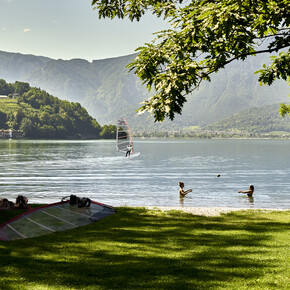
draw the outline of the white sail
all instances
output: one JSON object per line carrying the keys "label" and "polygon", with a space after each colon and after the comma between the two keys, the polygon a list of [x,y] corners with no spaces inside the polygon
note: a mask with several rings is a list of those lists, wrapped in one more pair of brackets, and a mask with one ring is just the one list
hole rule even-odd
{"label": "white sail", "polygon": [[[136,157],[140,155],[140,152],[134,153],[133,152],[133,144],[132,137],[131,133],[130,128],[125,118],[121,118],[117,120],[117,126],[116,139],[116,147],[118,151],[126,153],[126,157],[132,158]],[[128,147],[131,147],[130,154],[128,154]]]}
{"label": "white sail", "polygon": [[[117,150],[123,152],[127,152],[127,150],[128,146],[132,147],[133,144],[130,129],[127,122],[126,122],[125,118],[121,118],[117,120],[117,125],[116,142],[116,146]],[[131,153],[133,153],[133,148],[132,151]]]}

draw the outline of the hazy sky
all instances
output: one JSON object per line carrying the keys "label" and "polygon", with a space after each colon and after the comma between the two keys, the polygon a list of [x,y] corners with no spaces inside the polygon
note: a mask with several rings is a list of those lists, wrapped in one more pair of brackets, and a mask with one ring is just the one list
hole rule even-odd
{"label": "hazy sky", "polygon": [[56,59],[63,59],[82,58],[90,61],[94,59],[101,59],[131,54],[136,48],[153,39],[152,33],[165,28],[165,22],[152,16],[146,16],[142,21],[133,23],[128,20],[99,20],[98,13],[91,5],[91,0],[51,0],[47,1],[41,0],[0,0],[0,50],[10,52],[16,52],[50,57]]}

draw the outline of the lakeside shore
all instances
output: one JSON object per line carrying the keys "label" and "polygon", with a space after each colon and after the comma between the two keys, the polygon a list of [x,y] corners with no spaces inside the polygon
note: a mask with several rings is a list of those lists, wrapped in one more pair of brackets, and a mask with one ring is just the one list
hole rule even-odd
{"label": "lakeside shore", "polygon": [[[204,216],[220,216],[221,214],[225,214],[236,211],[257,211],[262,212],[285,211],[290,211],[290,208],[246,208],[224,207],[182,207],[174,206],[176,207],[170,206],[112,206],[116,209],[126,207],[124,208],[140,209],[144,208],[143,209],[160,211],[164,212],[173,211],[180,211],[185,213],[189,213],[193,215]],[[42,206],[45,204],[41,204],[33,203],[29,205],[34,209],[38,207]]]}
{"label": "lakeside shore", "polygon": [[[256,211],[260,211],[264,212],[271,211],[286,211],[290,210],[290,208],[288,209],[265,208],[241,208],[221,207],[175,207],[155,206],[147,206],[145,207],[141,207],[151,210],[159,210],[164,212],[173,210],[180,211],[187,213],[190,213],[194,215],[207,216],[219,216],[219,215],[235,211],[249,211],[247,210]],[[135,207],[138,208],[142,208],[140,207]]]}

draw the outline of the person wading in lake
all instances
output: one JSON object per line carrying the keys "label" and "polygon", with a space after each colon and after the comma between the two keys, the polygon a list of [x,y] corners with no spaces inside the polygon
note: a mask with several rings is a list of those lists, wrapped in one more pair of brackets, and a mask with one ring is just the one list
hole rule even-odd
{"label": "person wading in lake", "polygon": [[180,182],[178,183],[180,188],[179,190],[179,194],[180,198],[182,198],[190,192],[192,192],[192,189],[191,189],[184,191],[184,183],[182,182]]}
{"label": "person wading in lake", "polygon": [[254,186],[252,184],[251,186],[250,184],[249,189],[248,191],[238,191],[238,193],[243,193],[247,194],[248,197],[253,197],[254,190]]}

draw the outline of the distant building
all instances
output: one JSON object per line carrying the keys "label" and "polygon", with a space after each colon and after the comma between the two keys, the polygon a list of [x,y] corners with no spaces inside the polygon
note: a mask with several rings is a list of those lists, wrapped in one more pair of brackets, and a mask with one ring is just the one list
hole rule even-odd
{"label": "distant building", "polygon": [[7,97],[14,98],[18,98],[20,95],[18,93],[14,93],[12,94],[11,94]]}
{"label": "distant building", "polygon": [[19,130],[7,129],[9,130],[1,130],[0,128],[0,139],[20,139],[24,137],[23,134],[23,132]]}
{"label": "distant building", "polygon": [[14,99],[18,98],[20,95],[18,93],[15,93],[11,94],[7,95],[9,96],[5,95],[0,95],[0,99],[5,99],[9,98]]}

